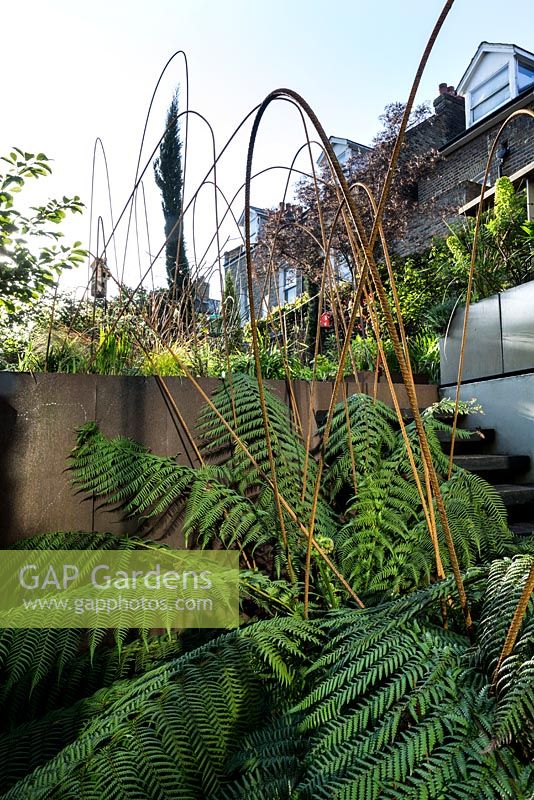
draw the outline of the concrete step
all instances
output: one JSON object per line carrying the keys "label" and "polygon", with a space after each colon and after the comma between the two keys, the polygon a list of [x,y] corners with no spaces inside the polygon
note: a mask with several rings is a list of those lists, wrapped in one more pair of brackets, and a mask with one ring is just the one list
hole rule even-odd
{"label": "concrete step", "polygon": [[525,455],[483,454],[471,454],[467,455],[456,455],[453,462],[458,466],[475,473],[485,475],[489,473],[500,472],[511,472],[515,473],[529,470],[530,464],[530,457]]}
{"label": "concrete step", "polygon": [[509,523],[509,527],[512,532],[518,536],[530,536],[534,534],[534,520],[529,521],[518,521]]}
{"label": "concrete step", "polygon": [[512,509],[530,504],[534,504],[534,484],[497,484],[493,487],[501,496],[506,507]]}
{"label": "concrete step", "polygon": [[[467,454],[479,452],[495,441],[495,429],[490,428],[486,429],[477,429],[469,430],[472,436],[468,439],[461,439],[457,437],[455,441],[455,453],[459,454]],[[450,448],[451,436],[449,431],[437,431],[437,437],[440,442],[444,452],[448,452]]]}

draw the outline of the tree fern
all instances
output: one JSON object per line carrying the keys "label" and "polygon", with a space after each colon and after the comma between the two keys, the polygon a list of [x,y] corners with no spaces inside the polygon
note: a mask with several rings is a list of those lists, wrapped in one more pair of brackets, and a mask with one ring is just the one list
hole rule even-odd
{"label": "tree fern", "polygon": [[[513,536],[508,528],[506,510],[501,497],[491,485],[477,475],[461,469],[456,469],[449,480],[440,485],[456,550],[463,569],[467,569],[475,563],[488,561],[513,551],[514,545]],[[442,558],[447,561],[446,547],[442,544]]]}
{"label": "tree fern", "polygon": [[[0,705],[3,709],[2,724],[9,724],[10,720],[18,721],[29,705],[28,698],[38,694],[53,692],[54,683],[60,681],[61,676],[77,659],[84,642],[90,654],[94,653],[95,647],[105,632],[87,632],[81,629],[64,629],[58,628],[34,629],[9,628],[0,630]],[[23,540],[15,545],[13,549],[60,550],[132,549],[137,546],[136,540],[128,537],[117,537],[110,534],[99,534],[80,532],[56,532]],[[117,630],[114,634],[115,643],[120,653],[120,644],[129,632]]]}
{"label": "tree fern", "polygon": [[138,517],[145,535],[153,534],[155,525],[160,537],[178,529],[205,546],[217,538],[230,548],[239,542],[243,546],[255,546],[268,538],[252,503],[225,483],[228,478],[228,471],[217,467],[205,467],[197,470],[180,465],[172,458],[159,457],[128,439],[121,437],[108,439],[91,423],[79,430],[77,446],[71,456],[71,467],[75,475],[74,484],[104,500],[106,505],[118,505],[128,517]]}
{"label": "tree fern", "polygon": [[[420,601],[401,600],[380,608],[329,615],[317,625],[326,634],[325,645],[304,677],[303,698],[276,723],[267,723],[263,730],[249,735],[230,763],[242,773],[219,797],[232,798],[304,800],[308,798],[353,798],[359,800],[378,798],[433,798],[440,800],[523,798],[529,800],[534,779],[534,768],[521,762],[510,747],[495,746],[492,732],[498,713],[487,679],[478,670],[466,668],[465,661],[470,645],[465,637],[416,621],[426,601],[421,597]],[[427,603],[437,596],[433,588],[425,591]],[[474,579],[483,580],[480,572]],[[275,770],[285,768],[281,775]]]}
{"label": "tree fern", "polygon": [[[232,438],[216,414],[207,406],[201,414],[199,428],[205,440],[204,453],[214,462],[198,469],[178,465],[175,459],[159,457],[127,439],[120,437],[109,440],[91,423],[80,430],[76,449],[72,453],[71,462],[75,485],[122,509],[127,516],[140,518],[145,533],[164,535],[178,528],[191,540],[206,548],[218,539],[227,547],[239,547],[252,555],[259,546],[270,547],[276,577],[280,577],[285,566],[278,512],[272,487],[257,385],[253,379],[243,375],[234,377],[235,400],[232,405],[229,387],[224,384],[212,399],[220,414],[231,424],[237,419],[236,431],[255,463]],[[285,525],[293,558],[297,564],[304,562],[307,541],[301,527],[306,526],[311,513],[317,464],[311,459],[306,459],[303,443],[293,430],[284,404],[268,393],[267,401],[273,447],[276,455],[278,489],[294,513],[284,512]],[[331,539],[337,530],[337,519],[325,497],[320,492],[315,527],[317,535]],[[308,478],[303,492],[305,469]]]}
{"label": "tree fern", "polygon": [[429,581],[433,566],[432,555],[428,555],[424,545],[425,531],[421,535],[413,532],[421,516],[420,502],[415,486],[402,476],[391,471],[388,466],[383,466],[372,473],[361,478],[356,496],[352,499],[346,513],[348,520],[336,540],[343,572],[364,596],[378,592],[396,593]]}
{"label": "tree fern", "polygon": [[[456,468],[446,481],[447,463],[436,434],[444,424],[430,415],[424,419],[442,483],[442,492],[476,624],[476,641],[466,640],[454,579],[435,582],[434,555],[405,446],[390,408],[358,395],[344,404],[335,409],[331,436],[324,453],[326,467],[319,493],[315,536],[369,606],[355,611],[317,558],[312,559],[311,620],[302,620],[301,578],[307,540],[301,528],[310,519],[317,465],[292,424],[285,406],[268,393],[267,405],[279,490],[296,516],[283,511],[297,580],[288,582],[256,382],[243,375],[224,386],[213,396],[215,406],[253,457],[254,464],[209,407],[199,420],[206,464],[195,470],[154,454],[124,438],[109,440],[92,424],[81,429],[71,462],[76,485],[140,521],[142,532],[161,535],[179,527],[194,546],[240,548],[242,553],[241,604],[245,626],[231,633],[195,632],[151,637],[148,632],[4,631],[0,633],[1,706],[4,720],[0,738],[0,799],[92,800],[186,798],[220,800],[303,800],[307,798],[473,800],[531,799],[533,738],[534,618],[531,600],[510,655],[500,663],[494,687],[493,676],[533,558],[527,554],[510,558],[515,548],[501,501],[485,481]],[[19,545],[39,549],[133,548],[139,540],[99,534],[51,534]],[[413,426],[407,426],[416,464],[421,469],[419,447]],[[443,629],[443,607],[449,629]]]}
{"label": "tree fern", "polygon": [[[333,418],[332,433],[326,451],[329,466],[325,475],[332,499],[343,498],[338,505],[346,520],[335,539],[338,558],[344,572],[360,594],[369,598],[385,592],[391,595],[428,583],[435,573],[435,554],[404,440],[400,432],[394,429],[395,417],[390,408],[366,395],[354,395],[348,400],[349,424],[344,403],[337,404]],[[443,454],[437,433],[451,427],[430,412],[423,417],[430,448],[442,480],[441,488],[459,561],[463,569],[513,551],[513,538],[507,526],[506,511],[499,495],[485,480],[456,467],[449,481],[445,480],[449,459]],[[410,423],[406,429],[421,484],[425,484],[420,448],[414,424]],[[442,562],[448,567],[449,559],[447,547],[440,541]],[[349,429],[354,464],[348,446]],[[434,509],[440,538],[439,514]]]}
{"label": "tree fern", "polygon": [[[379,470],[383,459],[391,453],[397,443],[393,427],[397,417],[391,408],[365,394],[354,394],[347,399],[347,408],[343,402],[336,405],[332,419],[330,433],[325,453],[325,460],[329,467],[326,480],[330,495],[333,499],[344,486],[352,483],[351,478],[354,457],[354,464],[358,478],[368,473],[373,474]],[[347,409],[348,413],[349,425],[347,425]],[[318,433],[322,435],[323,429]]]}

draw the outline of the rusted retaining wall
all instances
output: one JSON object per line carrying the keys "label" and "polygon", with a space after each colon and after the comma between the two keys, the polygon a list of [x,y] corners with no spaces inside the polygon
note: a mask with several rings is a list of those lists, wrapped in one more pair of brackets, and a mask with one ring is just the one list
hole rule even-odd
{"label": "rusted retaining wall", "polygon": [[[66,470],[68,455],[74,446],[76,429],[87,421],[96,420],[104,433],[111,436],[124,435],[141,442],[157,454],[177,456],[179,463],[190,464],[192,456],[176,429],[154,377],[0,373],[0,548],[40,532],[55,530],[110,530],[116,532],[133,532],[132,523],[123,521],[119,514],[100,510],[94,500],[73,493],[70,474]],[[198,391],[189,381],[179,378],[166,378],[165,382],[188,426],[193,430],[202,401]],[[303,425],[307,427],[307,416],[312,384],[302,381],[294,381],[292,387]],[[328,409],[332,388],[332,382],[316,382],[313,412]],[[420,385],[418,389],[420,406],[424,408],[437,400],[436,386]],[[270,387],[289,405],[288,388],[284,381],[267,381]],[[360,390],[370,394],[373,389],[373,373],[361,373]],[[381,380],[378,385],[378,398],[392,404],[388,386]],[[203,390],[210,395],[218,384],[218,379],[200,379]],[[397,392],[401,407],[406,408],[408,404],[404,387],[398,385]],[[354,382],[347,382],[347,390],[350,395],[357,390]]]}

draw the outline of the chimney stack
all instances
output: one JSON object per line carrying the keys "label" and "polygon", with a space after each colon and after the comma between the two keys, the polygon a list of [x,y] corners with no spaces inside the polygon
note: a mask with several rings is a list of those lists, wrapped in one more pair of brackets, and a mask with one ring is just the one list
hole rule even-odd
{"label": "chimney stack", "polygon": [[445,142],[453,138],[465,130],[465,98],[457,94],[454,87],[443,82],[439,84],[439,94],[433,103],[436,116],[440,118],[442,123]]}
{"label": "chimney stack", "polygon": [[438,88],[439,90],[439,95],[448,95],[458,97],[454,87],[444,82],[440,83]]}

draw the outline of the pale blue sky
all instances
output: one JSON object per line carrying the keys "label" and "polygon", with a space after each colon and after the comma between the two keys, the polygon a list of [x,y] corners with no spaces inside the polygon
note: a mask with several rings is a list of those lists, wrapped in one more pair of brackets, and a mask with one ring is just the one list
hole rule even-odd
{"label": "pale blue sky", "polygon": [[[2,48],[4,84],[0,153],[15,145],[31,151],[43,150],[54,159],[55,175],[43,189],[47,193],[78,194],[89,204],[92,151],[96,135],[103,137],[111,173],[115,216],[119,212],[131,189],[144,117],[153,87],[163,65],[175,50],[184,49],[189,58],[191,107],[206,115],[214,127],[219,148],[242,117],[272,89],[283,85],[299,91],[314,108],[328,133],[368,143],[379,126],[377,118],[386,103],[406,98],[425,41],[440,11],[442,0],[361,1],[287,0],[153,0],[149,2],[113,0],[26,0],[20,11],[4,6]],[[481,40],[512,42],[534,51],[534,7],[531,0],[518,0],[509,6],[495,0],[456,0],[429,62],[418,99],[431,103],[441,81],[456,85]],[[257,168],[289,162],[303,138],[296,111],[281,103],[269,111],[258,142]],[[191,120],[187,194],[191,194],[209,165],[211,141],[199,120]],[[173,87],[178,83],[185,89],[183,63],[177,58],[162,84],[149,126],[146,157],[160,134]],[[230,196],[244,179],[248,127],[227,154],[219,170],[219,185]],[[152,251],[159,249],[163,236],[158,194],[149,171],[146,185]],[[285,177],[271,175],[254,184],[252,198],[255,205],[276,205],[281,198]],[[215,225],[211,189],[205,189],[198,206],[197,229],[198,256]],[[100,167],[94,209],[109,222]],[[69,233],[88,241],[88,217],[67,229]],[[136,255],[129,251],[126,276],[132,284],[139,272]],[[147,244],[141,235],[142,264],[147,263]],[[237,234],[227,225],[222,233],[222,241]],[[191,227],[188,223],[188,253],[192,256]],[[234,208],[238,216],[243,204],[239,198]]]}

